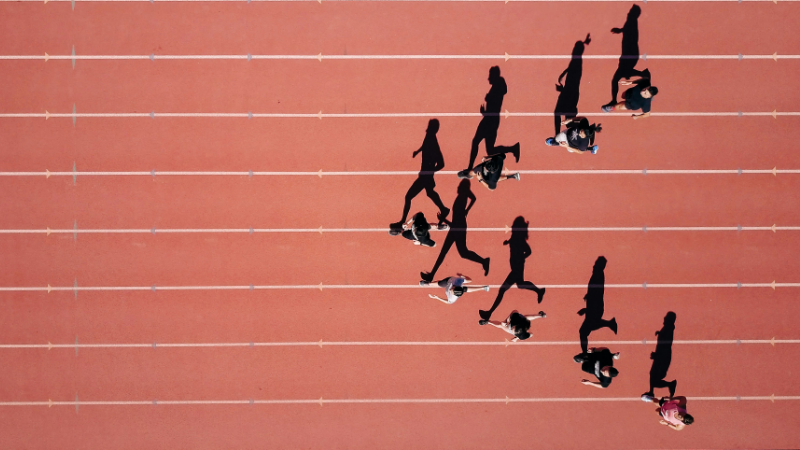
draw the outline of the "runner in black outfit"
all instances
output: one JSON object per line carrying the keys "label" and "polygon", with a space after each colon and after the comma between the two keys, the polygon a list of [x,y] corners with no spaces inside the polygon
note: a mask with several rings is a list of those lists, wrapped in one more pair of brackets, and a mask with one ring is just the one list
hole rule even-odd
{"label": "runner in black outfit", "polygon": [[431,272],[421,272],[422,281],[430,283],[438,270],[451,247],[455,244],[460,256],[465,259],[481,264],[484,270],[484,275],[488,275],[490,262],[490,258],[483,258],[474,252],[468,249],[466,242],[467,230],[467,215],[477,199],[470,189],[470,181],[465,179],[461,181],[458,187],[458,194],[454,202],[452,210],[452,222],[448,221],[442,217],[438,217],[450,227],[438,257]]}
{"label": "runner in black outfit", "polygon": [[642,76],[628,78],[620,82],[621,85],[633,85],[633,87],[628,89],[623,94],[624,101],[619,103],[605,106],[601,109],[605,112],[609,112],[617,110],[622,111],[631,111],[642,110],[642,114],[636,114],[632,115],[634,120],[642,118],[646,118],[650,116],[652,98],[658,94],[658,89],[650,84],[650,75],[648,70],[644,70]]}
{"label": "runner in black outfit", "polygon": [[584,297],[587,306],[578,312],[579,315],[585,315],[584,320],[579,332],[581,347],[583,354],[587,353],[588,341],[588,337],[591,332],[604,327],[609,327],[616,335],[617,331],[617,324],[615,318],[609,321],[601,319],[604,313],[604,281],[605,283],[604,271],[607,261],[603,256],[599,256],[596,261],[593,268],[593,272],[588,285],[587,293]]}
{"label": "runner in black outfit", "polygon": [[459,178],[473,178],[473,174],[477,177],[478,181],[490,190],[495,190],[498,182],[510,179],[520,180],[520,175],[518,172],[513,174],[503,174],[504,170],[504,166],[505,154],[499,154],[490,156],[483,157],[482,163],[477,166],[465,175],[459,173]]}
{"label": "runner in black outfit", "polygon": [[504,322],[486,320],[480,320],[478,325],[484,325],[488,324],[501,329],[515,336],[512,340],[512,342],[516,342],[520,340],[525,340],[531,337],[530,331],[531,321],[542,318],[546,318],[546,314],[541,310],[537,315],[527,316],[520,314],[518,311],[514,310]]}
{"label": "runner in black outfit", "polygon": [[574,357],[574,362],[582,364],[582,370],[587,373],[595,375],[598,381],[594,382],[584,379],[580,380],[583,385],[590,385],[599,388],[606,388],[612,383],[612,378],[618,376],[618,371],[613,366],[614,360],[619,359],[620,355],[619,352],[612,354],[608,348],[590,348],[587,353],[580,354]]}
{"label": "runner in black outfit", "polygon": [[532,253],[531,249],[527,242],[528,238],[528,223],[521,215],[514,220],[512,227],[512,234],[509,240],[504,241],[503,245],[510,245],[510,261],[511,271],[501,286],[493,305],[489,311],[479,310],[480,317],[484,320],[488,320],[502,301],[505,293],[509,289],[515,284],[521,289],[525,289],[533,291],[537,294],[537,302],[541,304],[546,288],[539,288],[530,281],[526,281],[524,277],[525,261]]}
{"label": "runner in black outfit", "polygon": [[490,70],[488,79],[492,87],[485,97],[486,104],[480,106],[480,111],[483,116],[472,142],[469,166],[458,174],[463,178],[468,172],[474,168],[474,164],[478,154],[478,146],[481,141],[485,140],[486,149],[487,155],[493,155],[501,153],[512,153],[518,163],[520,152],[519,142],[510,147],[495,146],[495,143],[500,122],[500,116],[503,98],[507,91],[507,86],[504,79],[500,75],[500,70],[498,66],[492,66]]}
{"label": "runner in black outfit", "polygon": [[567,149],[569,152],[576,153],[590,152],[592,154],[596,154],[600,147],[594,144],[596,134],[602,131],[602,124],[589,124],[588,119],[581,117],[570,118],[561,123],[567,125],[567,129],[554,137],[546,139],[545,143],[550,146],[561,146]]}
{"label": "runner in black outfit", "polygon": [[[429,232],[431,227],[427,220],[422,212],[417,212],[408,223],[402,225],[402,236],[407,239],[411,240],[416,245],[420,245],[428,247],[435,247],[436,243],[430,238]],[[440,229],[446,229],[446,225],[445,227],[440,226]],[[394,230],[389,232],[392,234]]]}
{"label": "runner in black outfit", "polygon": [[401,230],[402,224],[406,221],[411,205],[411,201],[424,190],[429,198],[433,201],[440,211],[442,216],[447,217],[450,211],[443,203],[438,193],[434,190],[435,186],[434,173],[444,168],[444,163],[443,156],[436,135],[439,129],[439,121],[436,119],[431,119],[428,124],[426,135],[421,147],[417,150],[413,152],[412,157],[416,157],[418,153],[422,153],[421,160],[421,167],[418,177],[408,190],[405,199],[402,219],[396,223],[390,224],[390,234],[397,235]]}

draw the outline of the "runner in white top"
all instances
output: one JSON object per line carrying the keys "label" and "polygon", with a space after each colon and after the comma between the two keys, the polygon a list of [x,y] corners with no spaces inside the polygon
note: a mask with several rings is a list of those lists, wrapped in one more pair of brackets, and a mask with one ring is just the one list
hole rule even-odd
{"label": "runner in white top", "polygon": [[[477,290],[489,291],[489,286],[473,286],[469,287],[464,285],[471,282],[471,278],[465,275],[459,273],[454,277],[449,277],[437,282],[437,285],[445,289],[446,299],[441,298],[434,294],[429,294],[429,297],[443,302],[449,304],[455,303],[458,298],[465,293],[479,291]],[[420,285],[423,286],[427,286],[431,284],[421,280]]]}

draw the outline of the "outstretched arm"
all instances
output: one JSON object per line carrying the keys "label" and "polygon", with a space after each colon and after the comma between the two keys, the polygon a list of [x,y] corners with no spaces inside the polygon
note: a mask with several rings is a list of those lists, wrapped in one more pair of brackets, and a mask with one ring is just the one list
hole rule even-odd
{"label": "outstretched arm", "polygon": [[592,386],[597,388],[604,389],[600,382],[592,382],[588,380],[584,379],[580,381],[582,384]]}
{"label": "outstretched arm", "polygon": [[649,117],[650,117],[650,112],[647,112],[637,115],[636,114],[632,115],[632,116],[634,120],[642,118],[640,119],[643,119]]}
{"label": "outstretched arm", "polygon": [[436,299],[444,303],[448,303],[449,302],[445,299],[443,299],[434,294],[429,294],[429,297],[435,299]]}

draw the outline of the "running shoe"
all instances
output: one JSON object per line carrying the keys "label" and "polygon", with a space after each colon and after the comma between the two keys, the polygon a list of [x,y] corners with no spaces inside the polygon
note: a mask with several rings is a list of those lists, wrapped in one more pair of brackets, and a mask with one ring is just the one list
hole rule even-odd
{"label": "running shoe", "polygon": [[590,148],[592,154],[597,154],[598,150],[599,150],[599,146],[597,145],[595,145],[591,147]]}
{"label": "running shoe", "polygon": [[549,138],[547,138],[545,142],[547,146],[557,146],[559,145],[555,139],[556,138],[551,137]]}
{"label": "running shoe", "polygon": [[615,107],[612,105],[606,105],[601,108],[603,112],[611,112],[615,110]]}

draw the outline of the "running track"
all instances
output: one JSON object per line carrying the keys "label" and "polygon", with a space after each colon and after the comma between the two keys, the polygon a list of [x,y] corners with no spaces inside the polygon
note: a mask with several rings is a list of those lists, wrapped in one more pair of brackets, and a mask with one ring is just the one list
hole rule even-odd
{"label": "running track", "polygon": [[[5,448],[580,448],[793,448],[800,447],[797,320],[800,168],[795,128],[799,125],[800,6],[793,2],[641,2],[639,46],[661,92],[654,103],[654,113],[678,113],[635,122],[622,115],[604,116],[598,156],[575,155],[545,147],[541,141],[552,134],[553,87],[568,59],[521,59],[514,55],[569,55],[573,44],[591,31],[593,39],[584,62],[579,111],[595,115],[607,98],[621,38],[607,31],[623,25],[630,2],[597,2],[88,2],[2,2],[0,99],[0,212],[0,318],[0,447]],[[469,217],[468,247],[493,260],[488,278],[452,249],[438,275],[462,271],[482,283],[500,285],[508,270],[505,228],[520,214],[535,228],[560,230],[531,231],[527,278],[549,288],[540,309],[526,292],[510,290],[494,317],[544,309],[549,318],[534,323],[531,341],[508,345],[501,331],[477,327],[477,309],[490,307],[497,289],[442,306],[414,284],[439,253],[375,231],[396,221],[420,160],[410,158],[421,143],[428,118],[440,117],[439,139],[448,172],[463,168],[479,117],[472,117],[486,92],[488,67],[498,64],[509,86],[497,143],[522,143],[522,161],[523,179],[490,192],[473,182],[477,202]],[[620,334],[597,330],[589,339],[622,352],[620,375],[607,391],[579,385],[582,374],[574,362],[584,289],[598,255],[607,256],[606,317],[616,316]],[[668,379],[677,378],[697,423],[678,434],[666,429],[638,396],[646,390],[655,335],[667,310],[678,314]],[[332,55],[493,55],[497,58],[333,59]],[[458,181],[454,175],[438,174],[437,189],[449,206]],[[238,59],[163,59],[170,55],[238,55]],[[422,194],[411,207],[434,217],[434,205]],[[233,114],[238,117],[171,117],[167,114]],[[236,172],[240,175],[163,174],[167,172]],[[707,171],[703,173],[653,173],[658,169]],[[257,55],[288,55],[288,59],[262,60]],[[702,227],[661,232],[653,227]]]}

